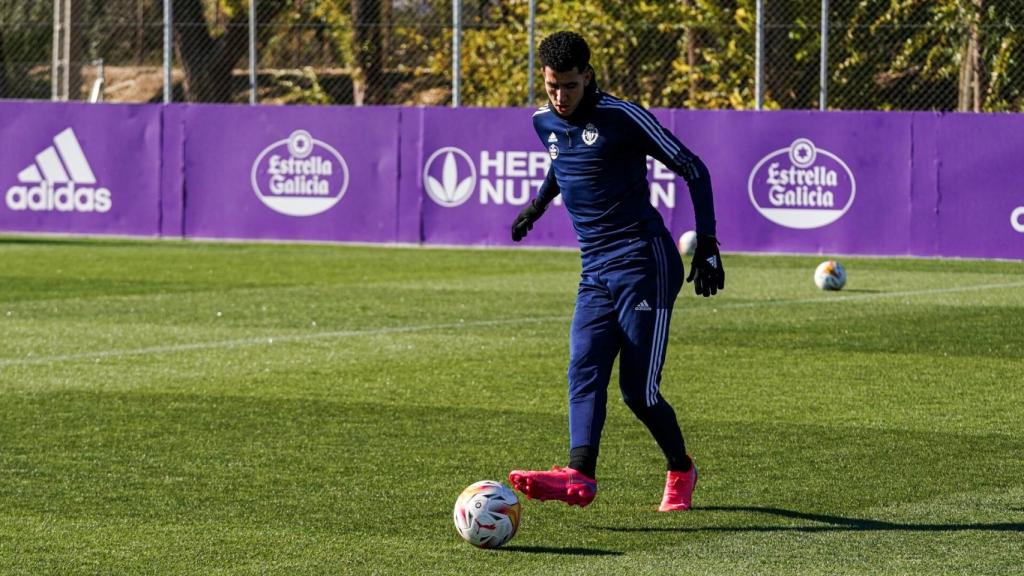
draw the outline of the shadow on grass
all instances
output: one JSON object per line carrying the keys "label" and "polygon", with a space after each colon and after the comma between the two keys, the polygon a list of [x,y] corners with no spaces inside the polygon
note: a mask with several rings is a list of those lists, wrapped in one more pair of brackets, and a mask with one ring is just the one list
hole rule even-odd
{"label": "shadow on grass", "polygon": [[924,524],[888,522],[876,520],[807,513],[769,507],[709,506],[694,509],[691,513],[704,511],[717,512],[734,512],[763,514],[797,520],[816,522],[824,525],[787,525],[679,527],[614,527],[604,526],[599,529],[619,532],[805,532],[860,531],[954,532],[965,531],[1024,532],[1024,522],[948,524]]}
{"label": "shadow on grass", "polygon": [[118,237],[112,237],[34,236],[0,236],[0,246],[7,245],[34,245],[80,247],[111,247],[130,246],[137,247],[141,241],[152,240],[159,240],[159,237],[134,237],[130,238]]}
{"label": "shadow on grass", "polygon": [[844,293],[881,293],[885,291],[876,289],[863,289],[849,288],[845,288],[841,291]]}
{"label": "shadow on grass", "polygon": [[500,551],[505,551],[522,553],[543,554],[553,554],[571,556],[622,556],[622,552],[606,550],[576,547],[564,547],[564,548],[545,546],[513,546],[504,546],[498,549]]}

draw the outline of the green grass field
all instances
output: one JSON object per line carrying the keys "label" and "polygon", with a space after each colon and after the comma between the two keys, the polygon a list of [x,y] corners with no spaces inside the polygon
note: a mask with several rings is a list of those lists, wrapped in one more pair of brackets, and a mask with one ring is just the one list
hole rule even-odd
{"label": "green grass field", "polygon": [[579,265],[573,252],[51,239],[0,237],[0,574],[580,574],[589,575],[680,574],[1021,574],[1024,553],[1024,263],[1004,262],[844,258],[850,281],[843,293],[820,293],[810,279],[819,258],[725,254],[727,290],[715,299],[696,298],[688,284],[677,303],[662,390],[677,410],[701,474],[693,512],[656,514],[664,475],[662,457],[644,429],[613,392],[599,469],[600,494],[586,510],[526,500],[519,535],[502,550],[480,551],[458,539],[450,513],[460,489],[479,479],[504,479],[511,468],[563,465],[567,448],[565,386],[567,335]]}

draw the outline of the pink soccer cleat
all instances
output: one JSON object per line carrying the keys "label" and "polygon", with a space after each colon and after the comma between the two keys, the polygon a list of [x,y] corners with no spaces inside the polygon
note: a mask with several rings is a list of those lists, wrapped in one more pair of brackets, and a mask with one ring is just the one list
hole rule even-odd
{"label": "pink soccer cleat", "polygon": [[597,490],[597,481],[572,468],[555,466],[549,471],[533,471],[513,470],[509,475],[509,480],[513,487],[523,493],[529,498],[543,501],[548,500],[559,500],[571,505],[585,507],[595,498]]}
{"label": "pink soccer cleat", "polygon": [[698,479],[697,465],[692,464],[690,470],[685,472],[675,471],[668,471],[663,498],[658,510],[662,512],[690,510],[692,501],[692,495]]}

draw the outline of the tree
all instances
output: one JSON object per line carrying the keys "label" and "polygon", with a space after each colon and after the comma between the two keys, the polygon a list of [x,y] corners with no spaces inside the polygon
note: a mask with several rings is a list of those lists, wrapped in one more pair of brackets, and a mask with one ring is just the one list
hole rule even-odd
{"label": "tree", "polygon": [[[579,30],[589,41],[600,85],[607,91],[651,107],[753,107],[753,0],[686,0],[662,0],[628,3],[611,0],[572,3],[540,0],[537,6],[537,40],[559,29]],[[527,79],[527,2],[501,2],[487,10],[477,10],[479,19],[471,19],[463,33],[462,98],[464,104],[482,106],[521,105],[526,98],[529,80],[533,81],[538,104],[544,99],[540,75]],[[430,64],[433,73],[450,81],[450,33],[432,40],[435,57]],[[435,11],[445,10],[445,6],[435,5]]]}
{"label": "tree", "polygon": [[[692,49],[694,57],[690,56],[691,49],[687,47],[687,59],[673,62],[673,83],[679,85],[678,91],[686,84],[684,106],[695,108],[729,108],[738,109],[753,108],[755,104],[754,78],[755,74],[755,0],[735,0],[728,2],[717,0],[694,0],[691,6],[686,6],[681,21],[691,30],[690,34],[701,42]],[[769,96],[765,105],[775,108],[779,105]],[[671,102],[670,106],[680,106]]]}
{"label": "tree", "polygon": [[[692,95],[696,93],[700,90],[700,81],[699,77],[695,72],[699,66],[698,61],[698,52],[703,43],[703,39],[704,35],[703,31],[692,22],[687,22],[684,28],[684,32],[686,40],[686,68],[689,79],[688,94]],[[683,0],[684,8],[691,12],[695,9],[694,0]]]}
{"label": "tree", "polygon": [[981,17],[982,0],[973,0],[973,5],[969,7],[968,26],[969,30],[966,38],[964,51],[961,61],[959,80],[958,110],[980,112],[981,98],[980,42],[979,21]]}
{"label": "tree", "polygon": [[6,59],[4,54],[3,37],[3,30],[0,28],[0,98],[3,98],[7,92],[7,86]]}
{"label": "tree", "polygon": [[3,30],[0,28],[0,98],[4,98],[7,92],[7,83],[6,60],[4,52],[3,34]]}
{"label": "tree", "polygon": [[353,80],[353,97],[356,105],[385,103],[386,97],[384,82],[383,39],[383,25],[381,0],[351,0],[353,35],[352,41],[355,60],[352,72]]}
{"label": "tree", "polygon": [[51,91],[49,75],[33,74],[33,68],[49,70],[52,41],[52,29],[49,25],[53,17],[53,4],[29,0],[2,0],[0,4],[0,32],[3,36],[3,53],[0,57],[0,72],[4,77],[5,88],[0,96],[10,98],[49,98]]}
{"label": "tree", "polygon": [[854,4],[839,3],[840,40],[835,44],[836,64],[832,72],[834,104],[842,108],[897,110],[935,110],[1024,111],[1024,94],[1020,91],[1024,78],[1024,37],[1018,2],[966,0],[905,0],[891,3],[863,2]]}
{"label": "tree", "polygon": [[[174,24],[176,39],[176,51],[183,66],[186,78],[185,95],[189,102],[229,102],[232,98],[232,71],[248,52],[248,13],[237,5],[233,5],[230,17],[222,33],[214,34],[206,20],[202,0],[173,0]],[[287,0],[261,0],[258,5],[257,18],[257,43],[265,42],[273,30],[267,24],[275,19],[288,5]]]}
{"label": "tree", "polygon": [[86,12],[86,0],[62,0],[68,3],[68,13],[67,31],[70,35],[68,44],[70,52],[67,56],[68,76],[68,91],[67,96],[68,100],[77,100],[82,98],[82,66],[89,64],[87,45],[88,30],[85,18]]}

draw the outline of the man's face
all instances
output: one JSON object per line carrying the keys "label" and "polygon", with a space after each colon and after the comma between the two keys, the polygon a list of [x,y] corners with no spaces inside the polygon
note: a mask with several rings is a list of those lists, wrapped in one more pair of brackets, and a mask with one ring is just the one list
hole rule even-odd
{"label": "man's face", "polygon": [[568,71],[559,72],[549,67],[545,66],[543,70],[546,91],[552,107],[557,114],[564,117],[569,116],[574,112],[582,100],[585,87],[591,83],[592,73],[590,67],[584,72],[580,72],[577,68],[573,68]]}

